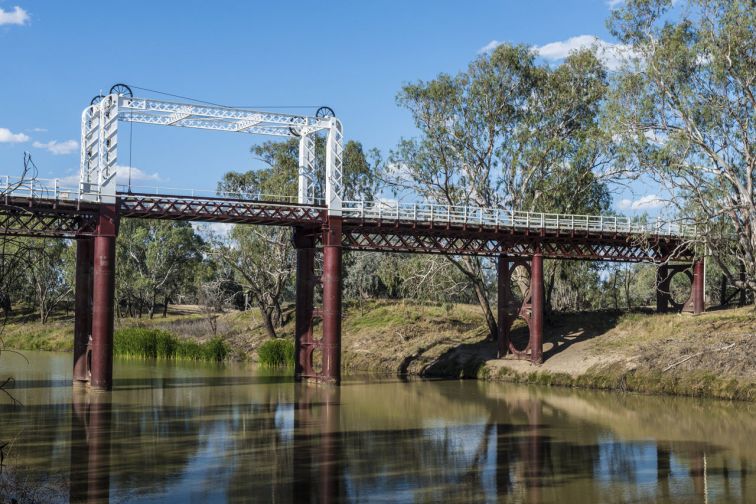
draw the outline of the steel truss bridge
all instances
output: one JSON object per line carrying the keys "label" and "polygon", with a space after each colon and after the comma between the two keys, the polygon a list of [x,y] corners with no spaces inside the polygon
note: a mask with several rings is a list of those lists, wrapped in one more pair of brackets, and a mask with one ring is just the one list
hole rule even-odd
{"label": "steel truss bridge", "polygon": [[[102,390],[112,388],[112,353],[115,258],[115,242],[120,218],[135,218],[282,226],[292,227],[297,254],[295,368],[296,379],[340,383],[342,250],[488,256],[498,261],[498,346],[500,358],[510,353],[538,364],[542,361],[543,305],[543,258],[659,263],[657,310],[677,309],[701,313],[704,308],[704,261],[694,253],[695,228],[677,223],[657,221],[647,222],[622,217],[554,214],[419,202],[343,201],[342,151],[343,128],[330,109],[311,117],[179,103],[133,97],[127,86],[115,85],[107,97],[99,97],[82,113],[81,164],[79,184],[65,184],[58,180],[0,178],[0,233],[5,235],[68,238],[77,240],[76,307],[74,357],[74,380]],[[298,195],[294,197],[163,188],[119,188],[116,183],[118,124],[128,122],[299,138]],[[669,294],[669,281],[678,272],[691,278],[692,294],[688,301],[677,305]],[[530,288],[517,303],[511,289],[511,276],[518,266],[530,273]],[[528,323],[530,338],[525,348],[517,348],[510,338],[511,325],[518,316]],[[326,134],[325,163],[316,163],[315,134]],[[324,166],[325,194],[315,195],[317,166]],[[323,254],[323,274],[315,278],[315,254]],[[315,289],[322,289],[323,307],[314,307]]]}

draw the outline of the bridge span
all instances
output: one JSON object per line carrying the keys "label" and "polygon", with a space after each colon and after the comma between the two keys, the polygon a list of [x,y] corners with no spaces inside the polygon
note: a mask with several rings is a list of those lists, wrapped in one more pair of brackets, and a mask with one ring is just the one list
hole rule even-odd
{"label": "bridge span", "polygon": [[[132,97],[129,87],[115,84],[107,97],[97,97],[82,113],[81,169],[79,183],[68,188],[58,180],[0,178],[0,235],[69,238],[77,241],[75,301],[74,381],[98,389],[112,388],[115,265],[115,245],[121,217],[292,227],[296,259],[295,378],[336,384],[341,380],[342,250],[488,256],[498,263],[498,357],[509,353],[537,364],[543,361],[543,259],[643,262],[658,264],[657,310],[677,309],[700,313],[704,308],[704,262],[695,249],[696,228],[672,222],[649,221],[613,216],[570,215],[421,202],[343,201],[342,151],[343,130],[330,109],[310,117],[192,104],[184,104]],[[300,150],[297,198],[170,189],[117,188],[118,122],[129,122],[298,138]],[[670,279],[680,272],[691,279],[691,297],[680,305],[670,297]],[[519,303],[512,292],[512,275],[518,266],[530,272],[529,288]],[[509,336],[515,319],[523,318],[529,327],[529,343],[518,349]],[[315,134],[327,134],[325,163],[315,163]],[[323,275],[315,278],[315,254],[323,254]],[[315,197],[318,176],[324,185],[323,197]],[[321,290],[322,307],[315,307],[315,289]],[[325,173],[316,173],[319,166],[325,166]]]}

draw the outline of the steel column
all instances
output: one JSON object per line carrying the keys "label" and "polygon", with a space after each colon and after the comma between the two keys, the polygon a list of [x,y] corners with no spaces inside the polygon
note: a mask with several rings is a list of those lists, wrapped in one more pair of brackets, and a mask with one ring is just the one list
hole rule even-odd
{"label": "steel column", "polygon": [[109,391],[112,387],[113,343],[114,315],[115,259],[115,244],[117,229],[117,217],[115,205],[102,205],[97,233],[94,239],[94,268],[93,291],[92,328],[92,350],[90,387]]}
{"label": "steel column", "polygon": [[89,238],[79,238],[77,242],[75,282],[75,312],[73,358],[73,384],[89,381],[88,356],[87,356],[92,324],[91,309],[93,250],[93,240]]}
{"label": "steel column", "polygon": [[509,261],[506,255],[501,254],[498,258],[497,279],[497,330],[498,334],[497,343],[497,358],[503,358],[507,354],[509,342],[508,337],[510,322],[508,318],[507,311],[508,306],[511,301],[508,297],[511,295],[509,285],[510,280],[509,269]]}
{"label": "steel column", "polygon": [[313,324],[314,285],[315,284],[314,273],[315,258],[314,237],[308,230],[297,228],[294,234],[294,244],[297,256],[296,275],[296,304],[295,327],[295,381],[301,381],[303,376],[312,376]]}
{"label": "steel column", "polygon": [[531,361],[540,365],[543,361],[543,331],[544,309],[544,290],[543,267],[543,256],[539,249],[533,256],[531,264],[531,318],[530,331],[531,353]]}
{"label": "steel column", "polygon": [[671,279],[669,273],[669,268],[667,264],[660,264],[657,269],[656,286],[657,313],[665,313],[668,311],[670,296],[670,289]]}
{"label": "steel column", "polygon": [[693,314],[699,314],[705,312],[705,289],[704,280],[705,276],[704,269],[704,259],[700,258],[695,261],[693,265],[692,291],[693,305]]}
{"label": "steel column", "polygon": [[342,281],[342,258],[341,237],[342,221],[340,216],[329,216],[328,221],[323,233],[323,296],[322,319],[323,325],[321,381],[338,384],[341,377],[340,361],[341,347]]}

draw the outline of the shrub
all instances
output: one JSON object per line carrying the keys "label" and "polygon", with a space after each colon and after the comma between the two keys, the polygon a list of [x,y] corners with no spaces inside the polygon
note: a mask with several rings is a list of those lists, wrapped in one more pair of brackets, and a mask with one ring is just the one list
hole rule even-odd
{"label": "shrub", "polygon": [[192,360],[223,361],[228,354],[228,347],[219,337],[204,343],[179,339],[170,333],[162,330],[138,327],[130,327],[117,330],[114,336],[114,354],[124,356],[161,359],[181,359]]}
{"label": "shrub", "polygon": [[292,341],[288,339],[271,339],[262,344],[258,349],[259,361],[262,365],[269,366],[294,366],[294,345]]}

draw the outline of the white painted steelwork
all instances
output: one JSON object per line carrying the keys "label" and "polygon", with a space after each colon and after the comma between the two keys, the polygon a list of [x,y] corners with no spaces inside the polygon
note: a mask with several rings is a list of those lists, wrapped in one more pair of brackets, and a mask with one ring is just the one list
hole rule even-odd
{"label": "white painted steelwork", "polygon": [[597,216],[532,212],[503,209],[423,203],[402,203],[383,199],[382,201],[343,201],[342,214],[345,218],[357,218],[371,222],[377,221],[413,223],[465,225],[492,228],[521,228],[535,230],[583,231],[604,233],[611,232],[634,234],[645,234],[692,238],[696,236],[695,226],[657,219],[650,222],[618,216]]}
{"label": "white painted steelwork", "polygon": [[336,117],[321,117],[254,111],[245,109],[197,104],[192,104],[111,94],[103,98],[97,103],[86,108],[82,114],[80,181],[82,199],[107,203],[115,201],[116,187],[115,183],[118,139],[117,126],[119,121],[126,122],[273,136],[300,138],[298,203],[306,204],[315,202],[315,146],[312,135],[320,131],[327,131],[327,149],[325,165],[326,197],[329,213],[339,216],[343,187],[342,163],[343,135],[341,122]]}

